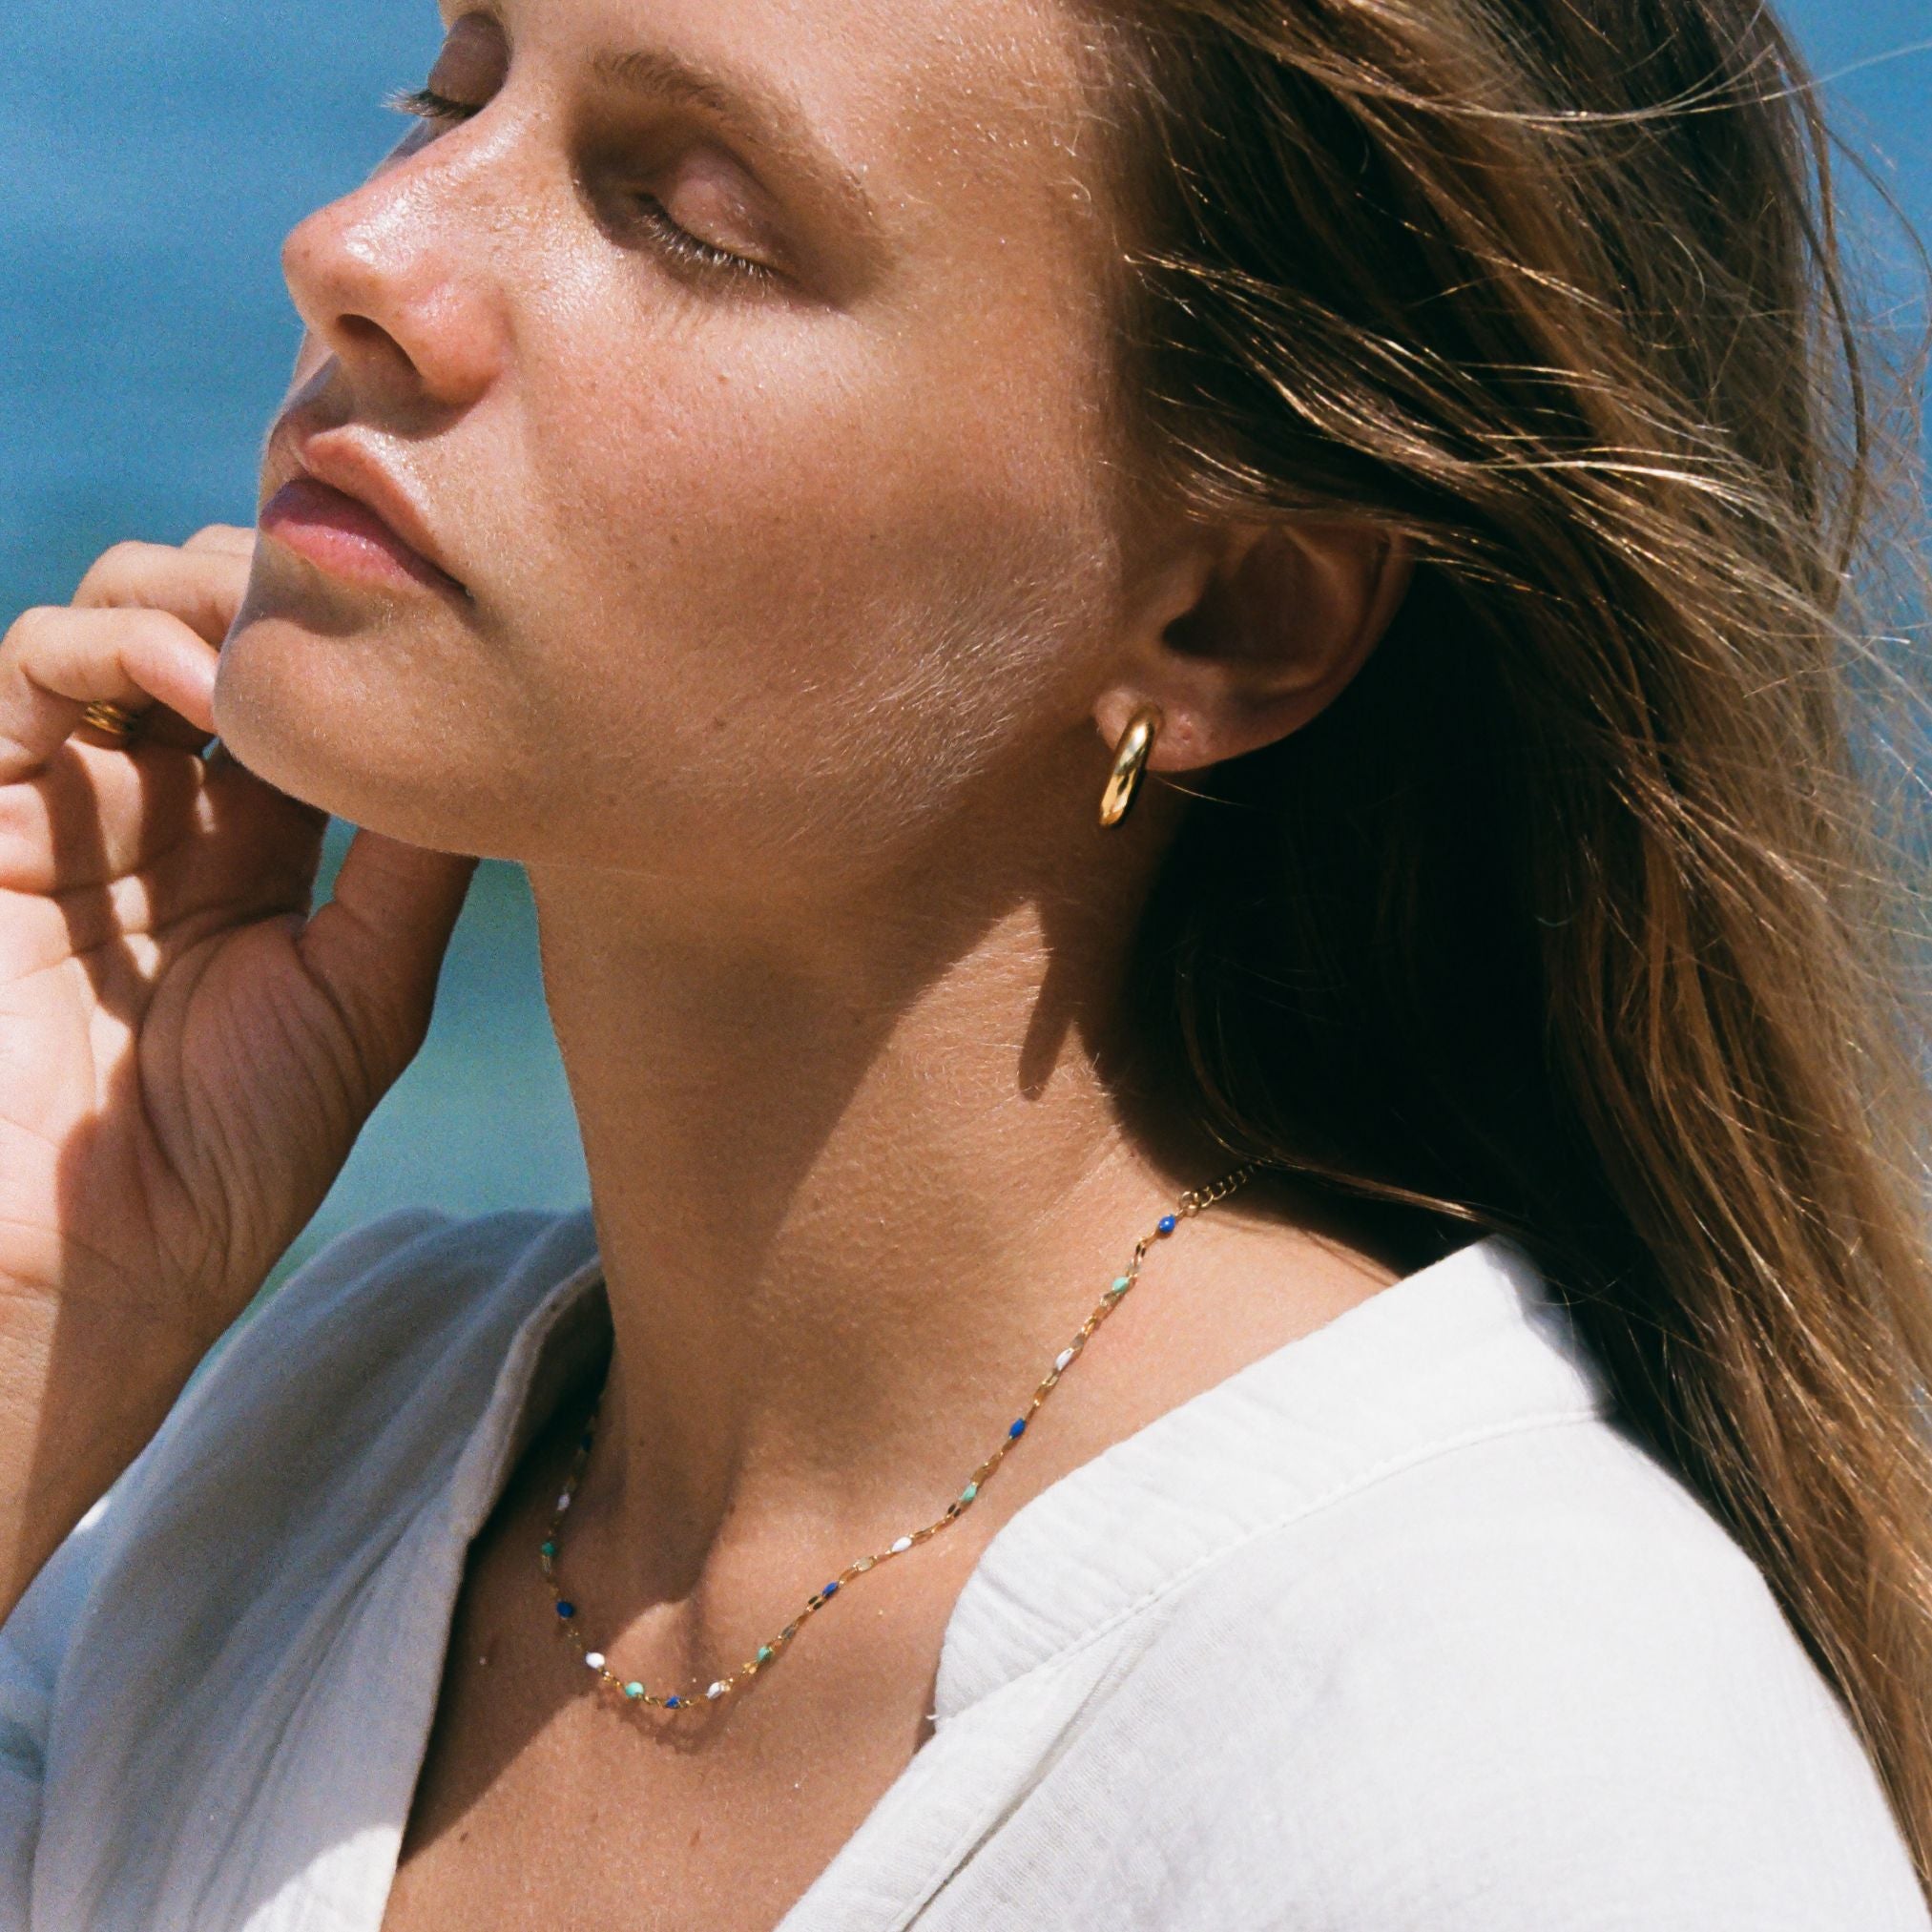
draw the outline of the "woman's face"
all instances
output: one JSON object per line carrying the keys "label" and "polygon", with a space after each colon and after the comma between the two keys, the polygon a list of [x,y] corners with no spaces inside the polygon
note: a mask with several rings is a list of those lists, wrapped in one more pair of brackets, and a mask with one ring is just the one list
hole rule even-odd
{"label": "woman's face", "polygon": [[[248,600],[224,654],[217,717],[230,749],[271,782],[363,823],[445,849],[654,871],[694,885],[769,893],[897,866],[979,796],[1012,799],[1085,745],[1081,798],[1106,775],[1091,715],[1148,554],[1134,529],[1111,364],[1111,234],[1085,54],[1066,0],[521,0],[460,10],[429,84],[457,112],[419,129],[369,183],[308,218],[288,239],[284,266],[310,336],[263,466],[264,530]],[[411,557],[328,487],[372,503],[437,569]]]}

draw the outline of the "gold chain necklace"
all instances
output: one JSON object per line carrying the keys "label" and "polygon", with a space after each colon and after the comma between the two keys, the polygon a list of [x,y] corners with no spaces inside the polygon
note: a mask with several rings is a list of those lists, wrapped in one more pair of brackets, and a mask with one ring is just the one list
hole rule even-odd
{"label": "gold chain necklace", "polygon": [[[1183,1193],[1173,1214],[1162,1215],[1152,1232],[1138,1239],[1126,1272],[1113,1279],[1070,1341],[1056,1356],[1021,1414],[1009,1425],[996,1448],[972,1472],[961,1491],[937,1519],[896,1539],[887,1548],[858,1557],[809,1597],[797,1615],[733,1672],[711,1682],[701,1699],[717,1702],[775,1663],[787,1650],[804,1622],[853,1580],[905,1553],[953,1524],[973,1502],[1063,1376],[1103,1322],[1136,1282],[1147,1252],[1155,1242],[1172,1235],[1179,1223],[1230,1195],[1253,1176],[1259,1164],[1251,1161],[1209,1189]],[[604,1653],[590,1648],[582,1634],[578,1607],[558,1582],[560,1527],[581,1482],[593,1443],[604,1398],[601,1392],[580,1439],[539,1554],[542,1571],[550,1586],[557,1616],[600,1686],[622,1703],[677,1711],[700,1700],[683,1693],[659,1693],[612,1669]]]}

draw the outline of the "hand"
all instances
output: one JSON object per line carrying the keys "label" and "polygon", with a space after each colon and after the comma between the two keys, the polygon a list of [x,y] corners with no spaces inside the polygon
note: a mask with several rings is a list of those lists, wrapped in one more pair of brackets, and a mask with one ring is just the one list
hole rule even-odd
{"label": "hand", "polygon": [[[216,527],[178,549],[124,544],[93,567],[71,608],[28,612],[0,642],[0,1605],[10,1551],[16,1590],[157,1425],[195,1362],[250,1298],[328,1190],[370,1112],[419,1049],[472,862],[359,834],[327,907],[309,912],[325,816],[268,787],[210,744],[218,652],[246,589],[255,533]],[[142,715],[139,733],[124,746],[82,722],[83,710],[100,699]]]}

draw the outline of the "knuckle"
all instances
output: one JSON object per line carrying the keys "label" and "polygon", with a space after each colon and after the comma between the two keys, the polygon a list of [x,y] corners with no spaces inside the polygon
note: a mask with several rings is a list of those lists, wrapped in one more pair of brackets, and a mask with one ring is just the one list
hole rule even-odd
{"label": "knuckle", "polygon": [[124,540],[107,549],[89,569],[76,592],[76,603],[93,602],[133,593],[153,574],[157,559],[166,553],[163,547],[134,540]]}
{"label": "knuckle", "polygon": [[96,561],[89,574],[128,575],[137,572],[165,554],[164,547],[134,539],[125,539],[112,545]]}
{"label": "knuckle", "polygon": [[22,612],[11,623],[0,643],[0,652],[10,656],[22,656],[30,654],[52,624],[58,621],[63,613],[56,607],[37,606]]}

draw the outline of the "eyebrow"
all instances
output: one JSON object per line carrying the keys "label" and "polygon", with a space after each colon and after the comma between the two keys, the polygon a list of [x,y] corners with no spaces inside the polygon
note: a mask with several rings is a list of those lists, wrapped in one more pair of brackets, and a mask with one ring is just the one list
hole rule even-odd
{"label": "eyebrow", "polygon": [[840,160],[813,130],[804,112],[793,96],[757,83],[723,78],[663,50],[605,51],[593,57],[592,72],[611,87],[694,110],[740,135],[803,174],[876,236],[879,217],[860,177]]}

